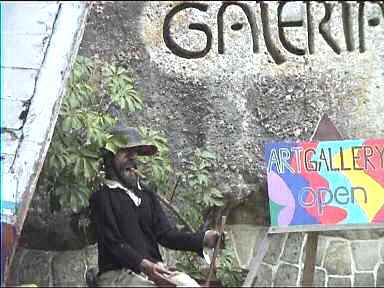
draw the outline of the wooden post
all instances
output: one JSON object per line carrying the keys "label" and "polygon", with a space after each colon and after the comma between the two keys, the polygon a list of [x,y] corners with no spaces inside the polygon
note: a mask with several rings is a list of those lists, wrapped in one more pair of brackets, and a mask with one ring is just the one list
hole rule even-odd
{"label": "wooden post", "polygon": [[211,260],[209,272],[205,287],[210,287],[210,282],[214,273],[215,273],[216,265],[216,259],[218,255],[218,250],[219,252],[222,237],[224,233],[224,229],[226,221],[226,216],[222,216],[221,220],[221,224],[219,230],[219,237],[217,241],[216,246],[214,249],[214,253],[212,258]]}
{"label": "wooden post", "polygon": [[306,253],[304,265],[303,274],[302,286],[305,287],[309,287],[313,286],[314,273],[316,261],[316,256],[318,240],[318,232],[309,232],[307,234]]}

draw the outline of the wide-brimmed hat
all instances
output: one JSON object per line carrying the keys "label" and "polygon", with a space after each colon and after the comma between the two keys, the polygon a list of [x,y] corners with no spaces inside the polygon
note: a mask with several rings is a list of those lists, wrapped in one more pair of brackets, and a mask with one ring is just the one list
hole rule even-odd
{"label": "wide-brimmed hat", "polygon": [[123,136],[127,137],[128,141],[128,144],[120,148],[121,149],[134,150],[138,155],[143,156],[148,156],[156,154],[158,151],[158,149],[155,145],[151,144],[142,142],[142,138],[139,132],[136,128],[132,127],[116,127],[110,132],[114,135],[119,136]]}

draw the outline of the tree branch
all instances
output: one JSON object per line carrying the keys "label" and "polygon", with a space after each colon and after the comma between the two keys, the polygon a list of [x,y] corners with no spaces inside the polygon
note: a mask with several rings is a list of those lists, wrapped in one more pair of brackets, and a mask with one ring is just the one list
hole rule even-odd
{"label": "tree branch", "polygon": [[193,226],[183,217],[178,208],[173,205],[166,199],[162,196],[163,195],[158,194],[160,201],[177,216],[181,222],[190,232],[194,232]]}

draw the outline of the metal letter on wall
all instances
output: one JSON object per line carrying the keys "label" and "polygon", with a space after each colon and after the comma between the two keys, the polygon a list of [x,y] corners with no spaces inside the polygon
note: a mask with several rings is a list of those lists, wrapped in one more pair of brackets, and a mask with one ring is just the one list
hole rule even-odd
{"label": "metal letter on wall", "polygon": [[189,29],[196,30],[204,32],[207,38],[207,42],[205,48],[200,51],[191,51],[183,48],[179,46],[171,36],[170,27],[171,22],[174,16],[179,12],[188,8],[192,8],[197,9],[201,11],[206,12],[208,8],[208,4],[194,3],[183,3],[176,6],[166,15],[164,22],[163,29],[163,38],[166,45],[174,54],[180,57],[190,59],[202,58],[210,51],[212,43],[212,33],[210,29],[206,24],[198,23],[192,23],[189,25]]}

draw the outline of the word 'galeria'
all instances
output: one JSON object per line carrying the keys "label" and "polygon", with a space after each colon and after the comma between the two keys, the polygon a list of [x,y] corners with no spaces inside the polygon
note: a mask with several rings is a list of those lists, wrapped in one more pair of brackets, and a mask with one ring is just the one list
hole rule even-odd
{"label": "word 'galeria'", "polygon": [[[309,54],[315,54],[315,46],[314,35],[318,32],[335,53],[340,54],[341,50],[340,45],[330,31],[330,24],[335,5],[342,5],[342,18],[344,35],[347,51],[355,51],[356,38],[354,39],[352,23],[352,4],[341,1],[337,3],[318,2],[324,5],[325,15],[316,28],[311,12],[311,5],[314,5],[309,0],[299,4],[306,6],[306,26],[303,20],[283,20],[282,15],[284,7],[289,1],[280,1],[277,8],[278,22],[278,30],[279,40],[284,48],[290,53],[301,56],[306,54],[306,49],[294,45],[286,35],[286,29],[293,27],[306,27],[307,31],[308,45],[308,50]],[[225,50],[224,37],[224,15],[227,8],[232,5],[239,6],[246,15],[251,32],[253,44],[252,49],[254,54],[260,52],[259,38],[261,29],[266,47],[276,64],[281,64],[286,61],[286,57],[276,44],[276,40],[272,36],[270,29],[270,20],[268,3],[264,1],[256,1],[260,6],[260,12],[262,28],[257,27],[256,21],[251,7],[245,3],[228,1],[222,4],[217,14],[217,21],[218,53],[223,55]],[[171,26],[172,20],[178,13],[189,8],[198,10],[206,13],[210,5],[202,3],[195,3],[191,2],[177,5],[170,10],[165,18],[163,28],[163,36],[166,46],[176,55],[183,58],[192,59],[201,58],[211,51],[212,43],[212,30],[207,24],[201,23],[190,23],[188,27],[192,30],[196,30],[205,33],[206,39],[206,43],[205,48],[199,51],[193,51],[185,49],[178,45],[171,35]],[[367,21],[366,16],[366,5],[363,1],[358,3],[358,35],[359,51],[362,53],[366,51],[365,32],[365,27],[366,23],[370,26],[378,26],[384,17],[384,3],[381,1],[371,3],[377,5],[381,12],[381,17],[373,17]],[[230,27],[234,30],[242,30],[243,24],[239,23],[235,23]]]}

